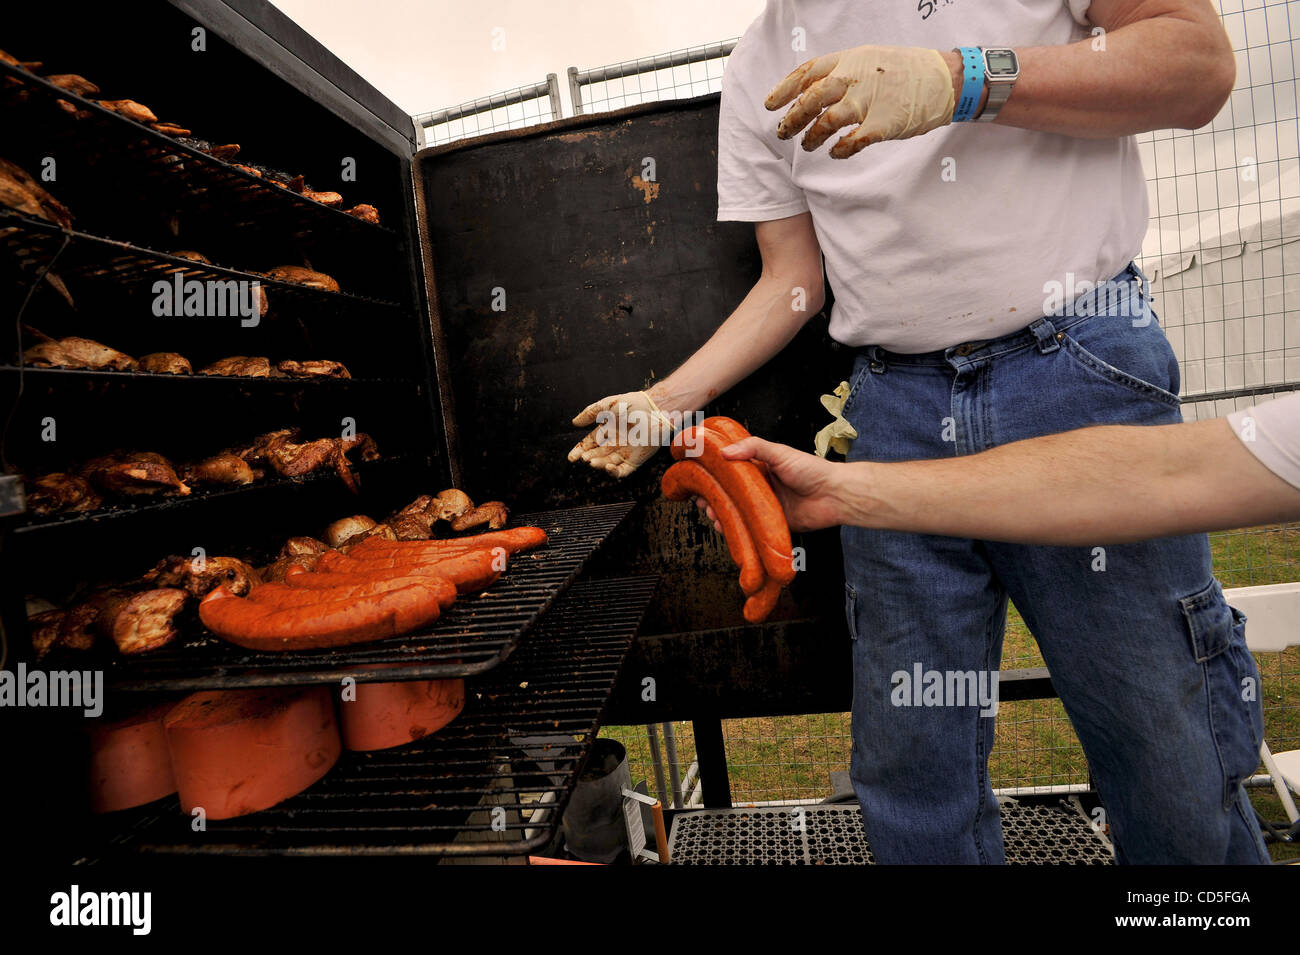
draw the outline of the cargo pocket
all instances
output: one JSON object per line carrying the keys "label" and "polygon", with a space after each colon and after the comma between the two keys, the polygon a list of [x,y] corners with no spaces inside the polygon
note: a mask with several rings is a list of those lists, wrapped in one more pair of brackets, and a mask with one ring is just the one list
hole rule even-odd
{"label": "cargo pocket", "polygon": [[1235,798],[1238,785],[1258,767],[1263,727],[1258,668],[1245,643],[1245,615],[1228,604],[1217,581],[1212,580],[1206,588],[1181,600],[1182,611],[1188,626],[1193,657],[1202,669],[1212,733],[1223,771],[1223,808],[1228,809]]}
{"label": "cargo pocket", "polygon": [[845,605],[846,621],[850,638],[855,641],[857,640],[857,597],[856,590],[852,584],[846,581],[845,586]]}

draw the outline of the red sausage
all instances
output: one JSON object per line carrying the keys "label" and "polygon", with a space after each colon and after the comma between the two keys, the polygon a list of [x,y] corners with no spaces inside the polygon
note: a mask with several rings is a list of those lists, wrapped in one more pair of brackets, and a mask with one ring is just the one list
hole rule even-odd
{"label": "red sausage", "polygon": [[395,590],[365,596],[330,599],[308,606],[279,606],[237,597],[224,586],[216,588],[199,604],[200,621],[213,633],[234,644],[256,650],[320,649],[370,641],[401,634],[436,620],[440,612],[441,586],[423,582],[410,584]]}
{"label": "red sausage", "polygon": [[751,623],[760,623],[768,617],[776,605],[781,589],[781,584],[773,579],[769,579],[760,591],[747,599],[743,610],[744,618]]}
{"label": "red sausage", "polygon": [[452,556],[441,557],[346,555],[324,554],[318,566],[319,571],[358,573],[369,576],[373,573],[386,570],[401,570],[411,575],[427,574],[452,580],[460,594],[482,591],[496,581],[507,566],[506,553],[502,550],[475,550]]}
{"label": "red sausage", "polygon": [[[409,568],[400,568],[377,569],[367,573],[331,572],[326,571],[310,572],[300,569],[286,575],[284,583],[289,589],[302,592],[329,590],[336,587],[372,587],[371,592],[380,592],[397,588],[406,584],[427,582],[441,588],[440,605],[444,611],[453,603],[456,595],[456,588],[453,582],[443,577],[414,572]],[[251,596],[257,595],[255,590]]]}
{"label": "red sausage", "polygon": [[759,591],[766,579],[766,573],[757,552],[753,539],[736,504],[707,469],[694,460],[682,460],[671,465],[664,474],[661,484],[665,496],[674,501],[686,500],[694,496],[702,496],[708,501],[722,526],[732,559],[740,569],[740,585],[745,594],[751,595]]}
{"label": "red sausage", "polygon": [[[737,443],[753,435],[734,419],[723,416],[714,416],[705,419],[701,422],[704,427],[713,429],[725,437],[729,443]],[[766,478],[768,471],[766,463],[761,461],[753,460],[752,462]]]}
{"label": "red sausage", "polygon": [[757,467],[750,461],[729,461],[721,456],[721,449],[733,443],[716,431],[701,425],[687,429],[675,436],[671,448],[672,456],[679,461],[686,460],[686,445],[700,449],[698,460],[715,478],[736,504],[753,536],[760,559],[769,576],[782,585],[790,583],[795,575],[790,534],[784,514],[772,488]]}
{"label": "red sausage", "polygon": [[341,746],[330,690],[324,687],[301,689],[266,689],[198,692],[186,698],[165,717],[164,724],[182,810],[188,814],[201,807],[209,820],[224,819],[262,810],[302,791],[326,774],[340,756]]}
{"label": "red sausage", "polygon": [[369,538],[348,550],[348,556],[375,555],[389,555],[448,556],[471,550],[489,549],[501,547],[511,554],[536,548],[546,544],[548,539],[545,531],[536,527],[526,526],[451,539],[404,541],[391,541],[380,538]]}
{"label": "red sausage", "polygon": [[444,609],[453,602],[456,594],[454,583],[444,578],[425,575],[395,574],[389,570],[389,576],[377,576],[352,574],[302,573],[293,576],[304,579],[302,583],[290,583],[287,577],[285,583],[270,583],[255,587],[246,598],[256,603],[271,604],[281,609],[290,607],[309,606],[332,600],[372,596],[412,585],[431,585],[438,588],[440,608]]}

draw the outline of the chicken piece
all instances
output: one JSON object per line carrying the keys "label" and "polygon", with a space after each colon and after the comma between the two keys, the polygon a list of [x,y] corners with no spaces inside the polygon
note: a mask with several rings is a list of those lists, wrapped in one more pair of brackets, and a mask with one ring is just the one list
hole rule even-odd
{"label": "chicken piece", "polygon": [[282,547],[278,554],[280,558],[310,555],[318,556],[330,548],[323,541],[307,536],[297,536],[288,539]]}
{"label": "chicken piece", "polygon": [[433,523],[440,520],[447,521],[452,521],[473,508],[473,501],[463,492],[458,489],[452,488],[440,492],[429,505],[429,511]]}
{"label": "chicken piece", "polygon": [[177,250],[169,253],[174,256],[206,264],[211,264],[210,260],[200,252],[189,250]]}
{"label": "chicken piece", "polygon": [[354,493],[359,493],[359,484],[351,469],[343,447],[343,439],[327,438],[299,444],[287,444],[268,453],[266,457],[269,464],[280,475],[292,478],[309,474],[328,464],[332,464],[343,483]]}
{"label": "chicken piece", "polygon": [[8,177],[29,192],[46,214],[42,217],[59,225],[64,228],[70,228],[74,219],[67,207],[48,192],[40,182],[15,163],[0,157],[0,178]]}
{"label": "chicken piece", "polygon": [[95,100],[100,106],[133,120],[143,123],[158,123],[158,117],[147,107],[140,103],[129,99],[113,100],[102,100]]}
{"label": "chicken piece", "polygon": [[239,144],[223,144],[209,146],[205,151],[215,158],[225,161],[230,161],[239,153],[241,148]]}
{"label": "chicken piece", "polygon": [[75,650],[89,650],[95,645],[98,629],[97,625],[104,605],[104,593],[92,596],[73,606],[66,614],[61,623],[56,645]]}
{"label": "chicken piece", "polygon": [[149,124],[155,130],[165,135],[176,137],[190,136],[192,131],[173,123],[160,121]]}
{"label": "chicken piece", "polygon": [[377,208],[373,205],[361,203],[343,211],[347,214],[373,224],[379,224],[379,214]]}
{"label": "chicken piece", "polygon": [[239,163],[232,163],[235,167],[256,177],[261,178],[263,177],[263,172],[257,167]]}
{"label": "chicken piece", "polygon": [[187,599],[186,591],[174,588],[158,588],[133,594],[125,593],[116,595],[107,600],[99,617],[100,631],[113,640],[121,654],[134,655],[156,649],[172,642],[178,634],[174,621]]}
{"label": "chicken piece", "polygon": [[307,571],[314,571],[320,558],[321,554],[300,554],[292,556],[281,557],[271,564],[260,569],[259,573],[264,583],[283,583],[286,579],[290,568],[299,567]]}
{"label": "chicken piece", "polygon": [[142,356],[139,360],[139,366],[142,371],[158,374],[192,374],[192,367],[185,357],[176,353],[168,352],[157,352]]}
{"label": "chicken piece", "polygon": [[501,502],[495,501],[482,504],[463,513],[451,521],[452,530],[458,532],[468,530],[486,523],[490,529],[498,529],[505,526],[508,516],[508,508]]}
{"label": "chicken piece", "polygon": [[28,618],[28,626],[32,645],[38,662],[56,647],[61,625],[67,613],[59,608],[37,614]]}
{"label": "chicken piece", "polygon": [[283,360],[276,365],[277,369],[289,377],[298,377],[302,378],[315,377],[350,378],[350,374],[344,365],[340,362],[325,360]]}
{"label": "chicken piece", "polygon": [[66,513],[92,511],[102,506],[102,499],[85,478],[61,472],[54,472],[36,479],[26,493],[27,506],[30,511],[42,515],[58,512]]}
{"label": "chicken piece", "polygon": [[355,535],[340,545],[339,550],[345,553],[362,542],[371,539],[380,539],[394,541],[398,539],[393,528],[387,524],[377,524],[371,529]]}
{"label": "chicken piece", "polygon": [[206,375],[217,375],[247,377],[270,377],[272,372],[270,361],[264,357],[234,356],[217,361],[199,370],[199,374]]}
{"label": "chicken piece", "polygon": [[353,453],[356,458],[362,461],[372,461],[379,460],[380,455],[373,439],[367,433],[358,433],[339,439],[344,453]]}
{"label": "chicken piece", "polygon": [[47,81],[60,88],[80,96],[87,97],[98,95],[101,91],[97,85],[78,74],[52,74],[45,77]]}
{"label": "chicken piece", "polygon": [[233,449],[236,453],[252,466],[256,467],[267,463],[267,455],[273,451],[290,443],[296,441],[300,433],[299,429],[293,428],[269,432],[258,437],[248,447]]}
{"label": "chicken piece", "polygon": [[182,495],[189,495],[190,489],[180,479],[170,461],[160,455],[150,452],[132,452],[124,454],[113,454],[90,460],[82,467],[80,473],[104,492],[127,496],[149,495],[172,490]]}
{"label": "chicken piece", "polygon": [[0,175],[0,205],[13,210],[29,217],[52,222],[54,221],[30,190],[12,177]]}
{"label": "chicken piece", "polygon": [[324,535],[324,541],[329,547],[338,548],[352,537],[365,532],[377,526],[376,521],[365,515],[354,515],[333,522],[326,529]]}
{"label": "chicken piece", "polygon": [[332,191],[319,191],[308,188],[303,188],[302,195],[328,207],[341,207],[343,198],[340,193]]}
{"label": "chicken piece", "polygon": [[79,107],[67,100],[61,98],[56,101],[56,106],[73,117],[74,119],[81,120],[89,119],[93,114],[88,110]]}
{"label": "chicken piece", "polygon": [[411,540],[426,540],[432,537],[432,522],[422,515],[396,515],[388,519],[386,523],[393,531],[396,540],[406,541]]}
{"label": "chicken piece", "polygon": [[35,367],[54,367],[95,370],[136,370],[139,364],[130,356],[89,339],[77,337],[67,337],[54,342],[42,342],[24,351],[24,362]]}
{"label": "chicken piece", "polygon": [[179,588],[195,597],[201,598],[219,585],[225,586],[238,596],[243,596],[263,581],[258,571],[245,562],[236,558],[224,556],[207,557],[201,561],[196,557],[170,556],[161,561],[141,578],[153,587]]}
{"label": "chicken piece", "polygon": [[250,485],[254,480],[253,468],[235,452],[226,451],[185,467],[182,473],[183,478],[186,482],[231,485]]}
{"label": "chicken piece", "polygon": [[340,291],[340,287],[336,280],[328,275],[298,266],[279,266],[266,271],[262,274],[271,279],[323,290],[334,292]]}

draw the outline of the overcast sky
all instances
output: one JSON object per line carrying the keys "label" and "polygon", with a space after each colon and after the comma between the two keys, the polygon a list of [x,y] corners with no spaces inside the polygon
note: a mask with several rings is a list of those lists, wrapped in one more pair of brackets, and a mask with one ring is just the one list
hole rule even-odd
{"label": "overcast sky", "polygon": [[[491,93],[543,80],[548,72],[558,74],[568,110],[564,71],[570,66],[588,68],[739,36],[763,8],[764,0],[485,0],[274,0],[274,4],[407,112],[415,114],[461,103]],[[504,50],[493,50],[494,29],[504,30]]]}

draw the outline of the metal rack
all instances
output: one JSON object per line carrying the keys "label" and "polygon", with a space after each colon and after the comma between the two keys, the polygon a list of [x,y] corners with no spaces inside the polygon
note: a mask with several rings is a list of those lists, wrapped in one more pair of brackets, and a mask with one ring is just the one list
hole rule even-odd
{"label": "metal rack", "polygon": [[279,855],[302,856],[359,855],[495,856],[528,854],[548,844],[589,755],[613,684],[657,584],[654,576],[602,580],[575,585],[547,614],[543,623],[509,662],[484,678],[468,683],[466,710],[449,725],[424,741],[384,751],[348,754],[316,785],[278,806],[244,817],[209,824],[206,832],[195,833],[173,798],[134,814],[103,821],[112,833],[102,857],[111,858],[123,853],[205,855]]}
{"label": "metal rack", "polygon": [[[360,682],[450,678],[482,673],[506,659],[557,598],[589,563],[594,553],[632,511],[631,503],[518,515],[511,524],[541,526],[551,539],[544,548],[514,556],[502,578],[483,594],[458,600],[428,631],[351,647],[317,651],[257,652],[230,645],[200,630],[170,646],[138,657],[118,657],[104,672],[110,689],[154,691],[326,684],[336,684],[346,675]],[[361,669],[376,664],[387,665],[381,670]]]}
{"label": "metal rack", "polygon": [[[289,226],[289,233],[301,239],[325,234],[346,236],[349,241],[397,240],[399,234],[388,226],[368,222],[284,188],[110,110],[20,68],[0,62],[0,92],[5,110],[21,110],[28,121],[37,125],[46,141],[63,148],[64,154],[89,156],[93,144],[99,145],[92,158],[104,168],[96,179],[112,181],[123,202],[134,196],[181,212],[219,215],[232,227],[255,228],[261,220],[271,216]],[[78,119],[55,105],[62,99],[88,114]],[[17,85],[3,84],[5,76],[17,81]]]}

